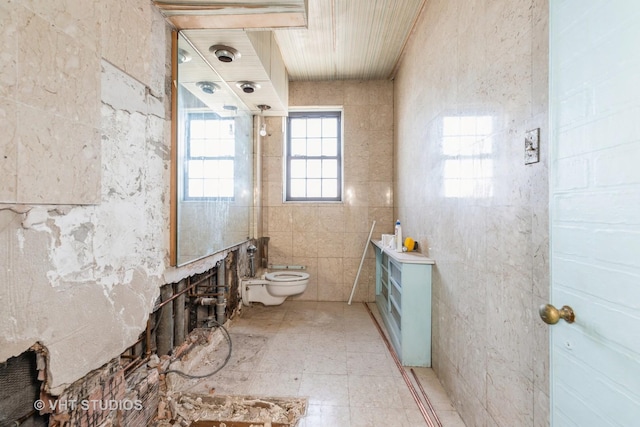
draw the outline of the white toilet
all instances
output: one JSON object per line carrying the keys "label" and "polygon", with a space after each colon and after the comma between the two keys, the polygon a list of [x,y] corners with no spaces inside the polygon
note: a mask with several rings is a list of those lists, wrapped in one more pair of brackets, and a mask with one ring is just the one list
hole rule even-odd
{"label": "white toilet", "polygon": [[268,306],[273,305],[279,305],[283,303],[287,297],[300,294],[306,290],[309,279],[309,274],[302,272],[281,271],[277,272],[268,273],[261,279],[246,278],[241,280],[241,297],[244,305],[250,306],[252,302],[258,302]]}

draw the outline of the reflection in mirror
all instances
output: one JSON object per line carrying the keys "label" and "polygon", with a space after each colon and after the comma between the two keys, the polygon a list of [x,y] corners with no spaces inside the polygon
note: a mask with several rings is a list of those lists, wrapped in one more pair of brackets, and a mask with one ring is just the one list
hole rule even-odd
{"label": "reflection in mirror", "polygon": [[177,265],[182,265],[248,240],[253,199],[252,150],[252,117],[248,110],[193,47],[183,32],[178,34],[178,48],[176,138],[177,149],[176,182],[177,212],[176,237]]}

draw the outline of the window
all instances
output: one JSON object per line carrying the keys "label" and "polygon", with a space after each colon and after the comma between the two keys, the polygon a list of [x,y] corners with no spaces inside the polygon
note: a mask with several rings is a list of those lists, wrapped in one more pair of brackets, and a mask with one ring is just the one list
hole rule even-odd
{"label": "window", "polygon": [[286,167],[286,201],[342,201],[342,164],[341,111],[315,111],[313,112],[290,112],[287,122]]}
{"label": "window", "polygon": [[493,161],[492,157],[493,151],[493,142],[491,136],[493,132],[493,118],[489,116],[448,116],[443,119],[442,153],[444,160],[443,182],[444,188],[444,196],[451,198],[484,198],[493,196]]}
{"label": "window", "polygon": [[234,192],[235,137],[234,120],[222,118],[214,113],[189,113],[187,123],[185,183],[185,199],[234,199]]}

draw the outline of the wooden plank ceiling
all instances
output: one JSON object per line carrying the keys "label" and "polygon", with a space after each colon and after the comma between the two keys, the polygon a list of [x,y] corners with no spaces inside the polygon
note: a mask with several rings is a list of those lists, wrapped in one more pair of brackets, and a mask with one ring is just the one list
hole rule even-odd
{"label": "wooden plank ceiling", "polygon": [[392,78],[406,41],[426,0],[235,0],[155,0],[154,2],[178,29],[214,29],[273,30],[290,80],[333,80],[352,79],[371,80]]}

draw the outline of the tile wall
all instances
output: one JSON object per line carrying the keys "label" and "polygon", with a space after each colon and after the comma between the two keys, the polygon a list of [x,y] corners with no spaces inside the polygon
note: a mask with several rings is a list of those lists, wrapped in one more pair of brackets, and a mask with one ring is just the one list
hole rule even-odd
{"label": "tile wall", "polygon": [[[289,108],[336,106],[343,108],[344,148],[344,199],[342,203],[311,204],[303,203],[283,203],[283,119],[267,117],[268,136],[262,140],[262,198],[264,235],[269,236],[269,262],[273,264],[305,265],[311,277],[308,289],[298,299],[316,301],[345,301],[349,299],[372,222],[376,221],[374,236],[392,232],[394,224],[392,196],[393,164],[393,81],[337,81],[333,82],[291,82],[289,88]],[[352,301],[373,301],[375,272],[373,251],[369,248]]]}
{"label": "tile wall", "polygon": [[[433,367],[468,426],[548,426],[548,340],[546,326],[538,318],[537,307],[548,299],[548,169],[547,165],[548,105],[548,5],[546,0],[429,0],[414,31],[395,79],[395,215],[401,219],[404,233],[414,235],[425,252],[435,260],[433,307]],[[541,162],[524,165],[524,132],[540,127]]]}

